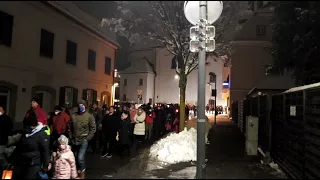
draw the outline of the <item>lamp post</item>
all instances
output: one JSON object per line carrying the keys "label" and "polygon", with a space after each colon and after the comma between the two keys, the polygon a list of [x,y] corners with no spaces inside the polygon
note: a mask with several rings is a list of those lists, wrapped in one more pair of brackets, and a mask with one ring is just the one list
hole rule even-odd
{"label": "lamp post", "polygon": [[190,37],[191,39],[189,48],[191,52],[198,52],[199,56],[198,63],[198,83],[197,124],[197,166],[196,179],[205,179],[205,169],[206,165],[205,158],[205,129],[206,125],[205,106],[205,100],[206,78],[205,64],[206,60],[206,52],[213,52],[215,49],[215,27],[210,25],[213,23],[219,18],[222,12],[223,6],[222,1],[185,1],[184,6],[184,11],[186,18],[191,24],[196,25],[190,28]]}

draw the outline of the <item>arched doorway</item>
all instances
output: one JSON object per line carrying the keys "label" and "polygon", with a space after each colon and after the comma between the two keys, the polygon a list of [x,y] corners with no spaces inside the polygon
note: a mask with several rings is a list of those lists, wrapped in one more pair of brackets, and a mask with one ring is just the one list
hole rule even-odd
{"label": "arched doorway", "polygon": [[35,86],[33,87],[32,88],[32,98],[36,98],[40,101],[40,105],[47,113],[52,111],[54,107],[56,104],[56,91],[54,88],[47,86]]}
{"label": "arched doorway", "polygon": [[17,98],[17,94],[18,86],[17,86],[14,84],[8,82],[2,81],[0,81],[0,105],[4,107],[6,110],[7,114],[11,117],[13,121],[15,120],[16,106]]}
{"label": "arched doorway", "polygon": [[112,93],[105,91],[101,93],[101,98],[100,102],[101,104],[100,105],[108,104],[106,105],[110,106],[111,104],[111,97],[112,99],[111,94]]}

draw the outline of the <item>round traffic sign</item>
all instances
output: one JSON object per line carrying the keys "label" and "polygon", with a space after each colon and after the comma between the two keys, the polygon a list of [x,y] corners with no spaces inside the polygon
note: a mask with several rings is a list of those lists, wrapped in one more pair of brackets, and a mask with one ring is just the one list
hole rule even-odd
{"label": "round traffic sign", "polygon": [[[199,21],[200,9],[199,5],[200,1],[185,1],[184,6],[184,13],[186,18],[191,24],[196,25],[197,25]],[[207,21],[209,24],[213,24],[221,15],[223,8],[223,2],[221,1],[207,1]]]}

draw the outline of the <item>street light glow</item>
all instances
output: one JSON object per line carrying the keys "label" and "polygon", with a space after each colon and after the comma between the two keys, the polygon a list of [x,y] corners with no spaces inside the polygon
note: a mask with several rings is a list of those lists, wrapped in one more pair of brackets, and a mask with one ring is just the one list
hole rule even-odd
{"label": "street light glow", "polygon": [[177,75],[175,75],[175,79],[179,79],[179,76]]}

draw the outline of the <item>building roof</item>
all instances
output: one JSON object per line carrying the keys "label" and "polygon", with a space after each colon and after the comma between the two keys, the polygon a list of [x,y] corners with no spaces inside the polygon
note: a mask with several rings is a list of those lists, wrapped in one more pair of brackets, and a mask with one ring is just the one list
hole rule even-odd
{"label": "building roof", "polygon": [[116,35],[107,28],[103,27],[100,26],[100,22],[99,21],[83,11],[77,6],[70,1],[41,1],[45,4],[48,5],[66,16],[85,28],[96,35],[115,46],[115,48],[120,48],[120,44],[116,41]]}
{"label": "building roof", "polygon": [[119,71],[119,74],[124,74],[141,73],[154,73],[153,69],[146,58],[142,58],[135,60],[133,64],[132,62],[131,65],[127,68],[121,71]]}
{"label": "building roof", "polygon": [[265,76],[265,78],[258,82],[255,86],[248,94],[249,94],[255,90],[282,90],[284,91],[294,87],[295,82],[294,81],[291,77],[286,75],[282,76],[272,75],[267,75],[269,76]]}

